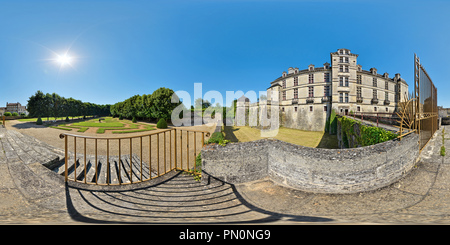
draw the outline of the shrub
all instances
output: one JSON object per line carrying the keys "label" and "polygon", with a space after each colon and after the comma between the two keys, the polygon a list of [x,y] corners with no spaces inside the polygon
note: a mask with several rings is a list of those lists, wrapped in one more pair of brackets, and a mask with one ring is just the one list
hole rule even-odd
{"label": "shrub", "polygon": [[42,125],[43,123],[41,117],[39,116],[36,122],[37,125]]}
{"label": "shrub", "polygon": [[12,116],[18,116],[20,115],[16,112],[14,112],[13,111]]}
{"label": "shrub", "polygon": [[445,152],[445,146],[441,146],[440,153],[441,156],[445,156],[446,155]]}
{"label": "shrub", "polygon": [[[136,123],[137,122],[136,117],[133,117],[132,120],[133,123]],[[166,127],[167,127],[167,126],[166,125]]]}
{"label": "shrub", "polygon": [[213,133],[207,143],[219,143],[224,140],[224,136],[222,132],[216,132],[214,133]]}
{"label": "shrub", "polygon": [[123,120],[123,116],[121,115],[119,115],[119,120]]}
{"label": "shrub", "polygon": [[333,135],[337,133],[337,125],[336,112],[332,109],[329,120],[329,124],[330,126],[329,130],[329,134]]}
{"label": "shrub", "polygon": [[157,124],[157,128],[163,129],[167,128],[167,121],[166,123],[165,119],[161,118],[158,122]]}
{"label": "shrub", "polygon": [[67,122],[69,122],[70,121],[68,117],[68,115],[65,120]]}
{"label": "shrub", "polygon": [[13,115],[9,112],[5,112],[4,115],[5,116],[11,116]]}

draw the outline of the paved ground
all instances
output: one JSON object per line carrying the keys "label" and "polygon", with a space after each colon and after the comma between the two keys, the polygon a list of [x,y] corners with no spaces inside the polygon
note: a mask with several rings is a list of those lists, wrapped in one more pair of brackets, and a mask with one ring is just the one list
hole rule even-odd
{"label": "paved ground", "polygon": [[[136,190],[121,189],[107,192],[81,189],[76,186],[69,187],[64,184],[63,179],[50,172],[38,163],[30,163],[26,164],[7,150],[7,144],[3,144],[4,150],[0,152],[0,224],[86,224],[99,223],[130,224],[139,223],[224,224],[387,224],[450,224],[450,156],[439,157],[439,149],[441,145],[441,130],[437,135],[422,152],[420,161],[411,173],[398,182],[379,190],[355,194],[337,195],[313,194],[282,187],[269,180],[262,180],[233,186],[221,182],[204,185],[194,180],[192,176],[173,172],[151,182],[144,183]],[[446,139],[445,146],[450,150],[450,142]],[[0,139],[4,133],[4,129],[0,129]],[[450,126],[446,126],[446,131],[450,133]]]}

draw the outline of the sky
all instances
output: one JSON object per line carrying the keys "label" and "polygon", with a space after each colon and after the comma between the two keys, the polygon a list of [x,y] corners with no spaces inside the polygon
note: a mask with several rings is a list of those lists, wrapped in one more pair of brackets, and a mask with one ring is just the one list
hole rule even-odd
{"label": "sky", "polygon": [[[414,53],[419,56],[422,64],[438,89],[438,105],[450,108],[450,85],[446,78],[450,55],[450,1],[442,0],[377,1],[335,0],[157,0],[132,1],[106,0],[51,1],[31,0],[0,0],[0,106],[6,106],[7,102],[19,102],[26,106],[28,98],[39,90],[98,104],[113,104],[137,94],[150,94],[161,86],[194,94],[194,83],[201,83],[203,95],[212,90],[220,92],[225,97],[226,91],[266,91],[270,84],[290,67],[307,68],[310,63],[319,66],[330,61],[330,53],[342,48],[346,48],[359,55],[358,62],[365,71],[375,66],[380,74],[387,72],[391,78],[397,73],[408,83],[410,93],[414,88]],[[59,59],[65,55],[71,59],[66,63]]]}

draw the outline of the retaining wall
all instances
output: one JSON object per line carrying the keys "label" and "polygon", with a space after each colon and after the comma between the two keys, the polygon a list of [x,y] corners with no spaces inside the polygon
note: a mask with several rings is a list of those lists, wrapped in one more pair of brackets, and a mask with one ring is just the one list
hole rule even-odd
{"label": "retaining wall", "polygon": [[265,139],[256,141],[239,143],[230,143],[225,146],[209,145],[202,149],[202,182],[208,183],[213,177],[232,184],[242,183],[259,179],[268,178],[281,185],[305,191],[319,193],[355,193],[377,189],[393,183],[405,175],[414,166],[419,155],[418,135],[410,134],[400,141],[397,139],[370,146],[347,149],[322,149],[305,147],[288,143],[274,139]]}

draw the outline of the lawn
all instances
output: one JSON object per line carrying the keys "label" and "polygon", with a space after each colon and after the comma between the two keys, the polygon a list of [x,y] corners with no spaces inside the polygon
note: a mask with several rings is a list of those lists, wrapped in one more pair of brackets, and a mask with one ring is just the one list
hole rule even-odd
{"label": "lawn", "polygon": [[[306,131],[295,129],[280,127],[278,133],[274,138],[283,141],[290,143],[309,147],[318,148],[331,148],[333,149],[338,147],[337,143],[337,139],[336,135],[330,135],[326,133],[319,131]],[[252,128],[247,126],[243,126],[239,127],[235,126],[225,126],[224,129],[225,139],[229,140],[232,142],[245,142],[257,140],[262,139],[260,130],[256,128]]]}
{"label": "lawn", "polygon": [[124,123],[118,122],[101,122],[90,120],[91,121],[73,123],[72,125],[74,126],[91,127],[124,127],[125,125]]}
{"label": "lawn", "polygon": [[99,118],[86,121],[73,123],[68,122],[51,126],[49,127],[53,128],[67,131],[71,131],[73,129],[78,129],[77,132],[86,132],[89,128],[93,128],[97,134],[104,134],[108,130],[115,134],[131,133],[148,131],[157,129],[154,125],[151,125],[139,123],[134,123],[129,120],[120,120],[116,118],[108,117],[103,117],[103,121],[99,122]]}

